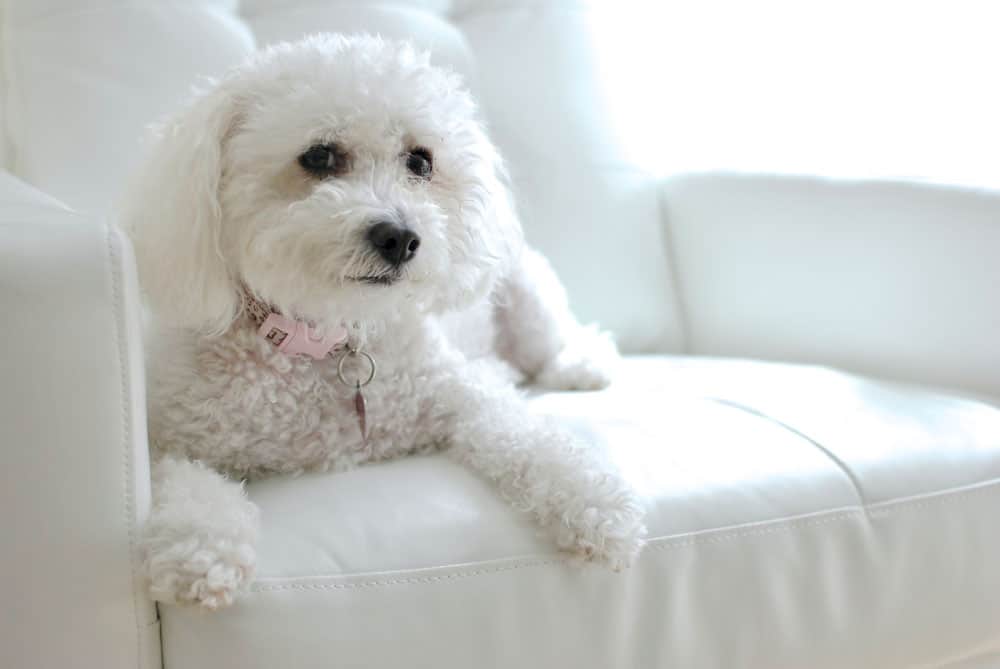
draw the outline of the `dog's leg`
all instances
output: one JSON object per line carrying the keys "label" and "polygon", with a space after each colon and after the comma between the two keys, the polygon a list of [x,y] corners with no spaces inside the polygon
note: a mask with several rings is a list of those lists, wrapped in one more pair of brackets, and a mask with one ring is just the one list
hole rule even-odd
{"label": "dog's leg", "polygon": [[497,349],[501,356],[542,387],[555,390],[591,390],[607,387],[618,359],[616,347],[608,335],[592,327],[583,327],[571,313],[564,288],[546,259],[540,253],[526,248],[522,256],[520,270],[513,272],[501,285],[496,296]]}
{"label": "dog's leg", "polygon": [[153,464],[153,498],[150,516],[144,530],[142,545],[143,566],[148,577],[153,598],[163,602],[195,604],[214,609],[231,604],[238,593],[249,583],[254,569],[258,511],[246,497],[241,484],[229,480],[199,463],[168,456]]}
{"label": "dog's leg", "polygon": [[452,413],[447,441],[452,456],[495,482],[503,496],[517,508],[532,513],[542,525],[551,529],[560,548],[586,560],[603,563],[616,570],[629,565],[640,550],[645,532],[642,507],[635,493],[611,463],[605,461],[601,454],[554,423],[530,414],[522,399],[510,388],[456,381],[436,394]]}

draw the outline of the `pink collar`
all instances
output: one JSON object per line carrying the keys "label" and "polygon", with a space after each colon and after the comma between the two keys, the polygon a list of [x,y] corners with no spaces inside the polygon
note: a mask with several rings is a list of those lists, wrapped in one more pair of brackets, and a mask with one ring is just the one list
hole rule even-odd
{"label": "pink collar", "polygon": [[322,359],[343,348],[347,344],[348,334],[346,328],[339,326],[328,328],[318,328],[300,320],[295,320],[278,313],[245,292],[245,311],[258,327],[257,333],[281,351],[289,355],[307,355],[318,360]]}

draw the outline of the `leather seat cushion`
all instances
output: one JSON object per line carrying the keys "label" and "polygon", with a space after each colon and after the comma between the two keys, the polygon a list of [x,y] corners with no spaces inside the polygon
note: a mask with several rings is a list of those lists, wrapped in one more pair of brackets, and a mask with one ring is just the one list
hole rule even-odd
{"label": "leather seat cushion", "polygon": [[531,520],[508,508],[488,483],[441,456],[416,457],[338,474],[264,481],[249,488],[263,511],[259,578],[249,595],[230,610],[210,614],[163,606],[165,665],[226,667],[433,666],[504,667],[644,667],[648,666],[891,667],[950,660],[981,651],[1000,625],[1000,537],[995,516],[1000,499],[1000,411],[986,402],[856,377],[826,368],[735,360],[657,357],[629,359],[614,387],[602,392],[545,394],[532,398],[534,410],[557,415],[616,460],[642,494],[648,507],[649,543],[634,566],[622,573],[566,564]]}

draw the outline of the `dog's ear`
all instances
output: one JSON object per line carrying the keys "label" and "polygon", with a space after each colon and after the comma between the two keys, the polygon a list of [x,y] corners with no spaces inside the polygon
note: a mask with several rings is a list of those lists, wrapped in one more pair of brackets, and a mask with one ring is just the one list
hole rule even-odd
{"label": "dog's ear", "polygon": [[222,214],[219,199],[219,187],[222,174],[224,145],[237,122],[237,100],[223,84],[214,84],[210,89],[197,95],[184,109],[159,127],[146,160],[126,197],[122,211],[122,222],[134,245],[141,285],[154,311],[167,325],[194,329],[207,333],[220,333],[228,328],[240,309],[238,290],[222,253]]}

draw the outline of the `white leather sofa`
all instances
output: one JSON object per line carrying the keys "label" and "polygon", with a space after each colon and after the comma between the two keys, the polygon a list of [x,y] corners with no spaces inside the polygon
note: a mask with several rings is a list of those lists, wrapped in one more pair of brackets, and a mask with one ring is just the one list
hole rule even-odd
{"label": "white leather sofa", "polygon": [[[568,0],[396,0],[375,3],[296,0],[91,2],[10,0],[3,6],[3,174],[0,178],[0,299],[6,342],[0,354],[0,564],[6,580],[0,622],[0,668],[297,668],[301,667],[584,668],[707,667],[813,668],[1000,667],[1000,263],[1000,193],[926,185],[729,174],[696,174],[657,179],[627,161],[612,137],[588,30],[593,6]],[[135,161],[140,128],[175,105],[196,74],[215,74],[258,45],[315,31],[377,31],[433,47],[436,59],[467,74],[512,168],[528,238],[549,255],[567,283],[577,313],[614,330],[630,359],[607,392],[541,395],[533,401],[608,448],[647,500],[650,542],[635,565],[622,574],[566,566],[544,538],[473,475],[438,457],[414,458],[336,475],[271,480],[249,487],[264,519],[258,582],[232,609],[211,613],[151,604],[136,571],[135,540],[149,503],[140,309],[132,257],[108,212]]]}

